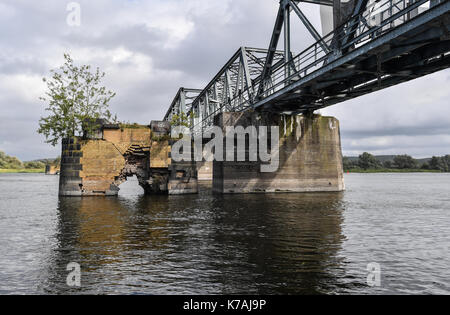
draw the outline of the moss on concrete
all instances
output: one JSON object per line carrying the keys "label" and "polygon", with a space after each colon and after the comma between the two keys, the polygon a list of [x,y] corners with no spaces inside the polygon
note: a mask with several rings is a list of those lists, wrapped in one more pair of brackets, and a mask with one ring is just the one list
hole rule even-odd
{"label": "moss on concrete", "polygon": [[122,123],[119,125],[122,132],[125,129],[144,129],[149,128],[149,127],[145,125],[141,125],[136,123]]}

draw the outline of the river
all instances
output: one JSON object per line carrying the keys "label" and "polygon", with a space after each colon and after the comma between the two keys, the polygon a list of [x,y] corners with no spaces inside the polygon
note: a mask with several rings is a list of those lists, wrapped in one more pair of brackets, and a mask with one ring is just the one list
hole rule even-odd
{"label": "river", "polygon": [[[57,198],[58,177],[38,174],[0,174],[0,294],[450,294],[450,174],[413,173],[409,174],[345,174],[347,191],[340,193],[245,195],[215,195],[202,183],[200,195],[176,196],[145,196],[134,178],[121,186],[120,196],[108,198]],[[66,266],[73,261],[81,266],[81,287],[68,287]],[[377,265],[377,278],[366,268]]]}

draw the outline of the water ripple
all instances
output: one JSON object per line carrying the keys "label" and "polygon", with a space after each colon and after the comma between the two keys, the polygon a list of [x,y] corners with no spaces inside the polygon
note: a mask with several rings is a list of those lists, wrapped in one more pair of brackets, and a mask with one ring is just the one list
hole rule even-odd
{"label": "water ripple", "polygon": [[[198,196],[143,196],[135,181],[125,183],[118,198],[57,198],[58,177],[35,174],[1,174],[0,182],[0,294],[30,294],[38,293],[61,294],[344,294],[450,294],[450,273],[447,267],[450,261],[450,230],[448,189],[450,182],[449,174],[351,174],[346,176],[347,191],[343,193],[215,196],[205,185]],[[66,265],[71,262],[79,262],[82,268],[82,288],[69,288],[66,284]],[[367,286],[367,265],[374,262],[381,266],[381,287]]]}

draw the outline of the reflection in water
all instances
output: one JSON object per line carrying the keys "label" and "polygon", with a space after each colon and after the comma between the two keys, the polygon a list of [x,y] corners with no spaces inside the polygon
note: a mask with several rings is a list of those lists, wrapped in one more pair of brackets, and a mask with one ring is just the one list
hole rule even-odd
{"label": "reflection in water", "polygon": [[[57,198],[58,177],[30,174],[0,174],[0,294],[22,293],[129,294],[233,294],[374,293],[378,294],[433,293],[450,293],[450,243],[449,198],[450,174],[431,174],[346,174],[347,191],[343,193],[215,196],[204,186],[199,195],[183,196],[144,196],[136,180],[125,184],[119,198]],[[81,288],[68,288],[66,265],[74,261],[81,265]],[[382,268],[380,288],[367,286],[367,263],[378,262]]]}
{"label": "reflection in water", "polygon": [[164,293],[322,293],[329,292],[338,281],[341,261],[338,254],[343,238],[341,231],[343,206],[341,193],[320,194],[216,196],[211,194],[208,189],[203,189],[200,196],[142,196],[111,198],[59,198],[58,249],[51,268],[55,268],[47,283],[46,290],[55,294],[67,289],[64,284],[67,273],[64,266],[73,261],[82,265],[82,288],[73,291],[81,293],[106,293],[123,292],[159,294]]}
{"label": "reflection in water", "polygon": [[[220,252],[223,261],[231,260],[233,264],[222,273],[221,279],[228,287],[226,292],[235,292],[243,276],[248,286],[242,293],[252,290],[256,293],[315,293],[329,290],[327,283],[335,283],[336,271],[339,264],[337,253],[340,248],[343,238],[341,231],[343,205],[342,194],[331,193],[329,194],[308,194],[268,195],[263,198],[259,195],[242,196],[238,198],[227,196],[216,201],[215,207],[222,215],[215,220],[214,229],[214,240],[229,250]],[[237,282],[228,281],[228,272],[242,276],[236,278]],[[238,264],[242,260],[247,261],[247,265]],[[220,270],[220,265],[215,266]]]}

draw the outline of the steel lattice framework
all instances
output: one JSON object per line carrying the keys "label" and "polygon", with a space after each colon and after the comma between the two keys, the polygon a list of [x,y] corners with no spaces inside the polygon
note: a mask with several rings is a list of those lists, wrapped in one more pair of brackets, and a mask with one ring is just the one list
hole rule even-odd
{"label": "steel lattice framework", "polygon": [[[328,35],[321,37],[300,9],[299,2],[306,2],[334,6],[335,12],[337,0],[321,0],[313,1],[281,0],[274,28],[268,49],[240,48],[203,90],[180,89],[165,118],[169,120],[172,113],[181,112],[192,113],[193,132],[198,132],[213,124],[214,116],[223,111],[242,111],[250,108],[275,112],[298,113],[312,111],[450,67],[450,0],[352,0],[351,14]],[[316,42],[295,56],[291,50],[291,36],[290,21],[292,12],[300,19]],[[187,92],[194,92],[196,98],[186,107]],[[284,36],[284,50],[277,50],[281,36]]]}
{"label": "steel lattice framework", "polygon": [[182,113],[188,113],[191,111],[193,102],[198,96],[202,91],[201,89],[191,89],[182,87],[178,91],[171,105],[164,118],[165,121],[172,121],[173,115],[179,115]]}
{"label": "steel lattice framework", "polygon": [[[174,114],[179,114],[180,112],[191,113],[191,125],[196,126],[197,129],[205,127],[212,124],[213,117],[218,113],[222,111],[241,111],[249,108],[250,101],[254,101],[257,87],[261,79],[261,75],[267,56],[267,50],[254,48],[241,47],[203,90],[189,89],[181,88],[174,99],[166,115],[164,120],[170,121]],[[280,51],[274,51],[274,59],[276,64],[281,65],[284,63],[284,52]],[[195,99],[190,103],[185,105],[188,98],[188,93],[196,95]]]}

